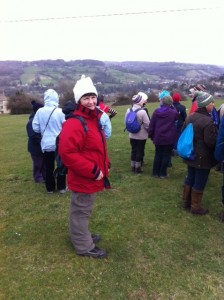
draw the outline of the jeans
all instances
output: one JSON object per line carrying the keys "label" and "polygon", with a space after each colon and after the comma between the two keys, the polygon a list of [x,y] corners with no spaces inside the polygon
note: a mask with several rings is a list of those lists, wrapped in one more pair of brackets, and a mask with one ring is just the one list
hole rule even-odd
{"label": "jeans", "polygon": [[166,177],[167,175],[167,169],[171,158],[172,148],[173,150],[173,145],[155,145],[155,153],[153,165],[153,176]]}
{"label": "jeans", "polygon": [[201,169],[188,166],[187,172],[188,172],[185,180],[185,184],[190,186],[194,189],[203,192],[207,182],[210,171],[210,169]]}

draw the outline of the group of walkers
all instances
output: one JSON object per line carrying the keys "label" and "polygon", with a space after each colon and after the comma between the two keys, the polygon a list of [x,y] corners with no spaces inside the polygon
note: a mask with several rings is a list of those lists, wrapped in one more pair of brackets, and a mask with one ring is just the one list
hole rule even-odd
{"label": "group of walkers", "polygon": [[[171,161],[172,156],[178,155],[177,148],[177,143],[181,133],[189,123],[193,123],[194,137],[193,143],[194,145],[194,159],[183,159],[187,167],[187,174],[183,184],[182,205],[182,209],[189,210],[192,214],[201,215],[205,215],[209,210],[201,207],[202,198],[211,169],[218,164],[218,162],[224,160],[224,118],[221,122],[222,126],[219,126],[219,120],[223,113],[215,109],[213,96],[207,92],[205,86],[199,84],[190,90],[192,97],[192,105],[187,116],[186,107],[180,103],[181,95],[175,92],[171,94],[168,90],[163,90],[159,95],[160,106],[152,113],[151,119],[144,111],[143,106],[146,101],[139,97],[140,92],[132,98],[133,104],[132,109],[136,112],[137,118],[141,126],[141,130],[136,133],[129,133],[131,148],[131,171],[137,173],[143,173],[142,164],[144,153],[144,149],[147,139],[150,138],[155,146],[155,152],[152,169],[152,176],[161,179],[167,179],[169,176],[167,172],[168,167],[172,166]],[[217,136],[219,132],[219,146],[217,151]],[[130,107],[125,114],[125,121],[130,110]]]}
{"label": "group of walkers", "polygon": [[[59,108],[59,96],[55,90],[49,89],[44,94],[44,105],[34,101],[32,103],[33,111],[27,124],[28,147],[33,163],[33,178],[36,183],[45,183],[47,193],[51,194],[57,191],[62,194],[69,190],[71,194],[71,199],[69,215],[69,230],[72,243],[77,254],[81,256],[87,256],[95,258],[103,258],[107,256],[107,251],[95,245],[102,239],[99,234],[90,232],[88,225],[96,197],[96,193],[105,189],[110,189],[109,175],[110,165],[107,149],[107,140],[112,135],[111,118],[116,115],[116,111],[110,107],[104,104],[103,98],[98,93],[90,77],[83,76],[76,83],[73,90],[74,98],[66,104],[63,109]],[[184,181],[182,203],[182,207],[194,214],[202,215],[207,214],[208,210],[201,207],[202,198],[211,168],[217,164],[214,154],[218,131],[218,127],[214,120],[212,112],[214,107],[214,98],[206,92],[204,86],[199,85],[194,88],[191,114],[187,115],[185,106],[180,103],[181,95],[177,92],[171,93],[165,90],[158,94],[160,103],[150,117],[146,105],[148,97],[144,92],[140,92],[132,97],[132,107],[128,109],[125,115],[125,121],[130,109],[136,112],[137,120],[141,126],[137,133],[129,133],[131,149],[131,171],[137,174],[143,173],[144,163],[144,152],[147,139],[151,139],[155,147],[155,152],[152,169],[152,176],[159,179],[168,179],[167,169],[171,164],[172,156],[177,155],[177,141],[182,131],[190,121],[194,126],[194,145],[195,157],[193,161],[185,160],[187,167],[187,175]],[[56,139],[58,142],[57,151],[67,171],[55,173],[56,156]]]}

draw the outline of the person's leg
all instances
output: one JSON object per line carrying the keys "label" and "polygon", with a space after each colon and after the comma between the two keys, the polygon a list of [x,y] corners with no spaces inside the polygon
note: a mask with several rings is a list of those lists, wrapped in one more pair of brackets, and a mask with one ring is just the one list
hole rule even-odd
{"label": "person's leg", "polygon": [[42,170],[43,160],[43,156],[31,154],[31,156],[33,163],[33,178],[36,183],[44,182],[45,178],[43,177]]}
{"label": "person's leg", "polygon": [[199,169],[195,168],[195,180],[194,184],[192,188],[191,199],[191,212],[194,214],[203,215],[208,213],[208,210],[201,207],[201,205],[203,194],[208,178],[210,171],[209,169]]}
{"label": "person's leg", "polygon": [[183,187],[182,200],[182,208],[185,208],[183,209],[189,210],[191,207],[191,197],[192,187],[186,184],[185,183]]}
{"label": "person's leg", "polygon": [[152,175],[158,177],[160,176],[161,158],[162,150],[162,147],[159,145],[155,145],[155,154],[153,164],[153,168]]}
{"label": "person's leg", "polygon": [[142,172],[141,168],[144,155],[144,151],[146,140],[137,140],[137,146],[136,161],[135,165],[136,169],[136,173],[140,173]]}
{"label": "person's leg", "polygon": [[88,194],[78,193],[72,192],[71,199],[69,219],[69,228],[71,240],[77,254],[81,256],[86,256],[96,258],[104,258],[107,256],[107,252],[103,249],[98,248],[95,243],[100,241],[101,237],[99,235],[91,234],[88,227],[93,207],[96,197],[96,193],[92,194]]}
{"label": "person's leg", "polygon": [[193,185],[193,189],[202,191],[203,192],[205,188],[210,172],[210,169],[201,169],[195,168],[195,180]]}
{"label": "person's leg", "polygon": [[135,167],[137,166],[135,166],[137,151],[137,140],[133,139],[130,139],[131,149],[131,167],[133,172],[135,172]]}
{"label": "person's leg", "polygon": [[167,170],[169,162],[170,162],[171,156],[173,145],[165,145],[161,146],[162,148],[161,160],[160,171],[160,177],[165,178],[163,177],[167,177]]}
{"label": "person's leg", "polygon": [[55,180],[54,175],[55,157],[55,152],[51,151],[53,152],[44,152],[44,161],[46,168],[46,178],[45,185],[48,192],[56,191],[55,190]]}
{"label": "person's leg", "polygon": [[57,189],[60,191],[65,191],[66,189],[66,175],[64,174],[58,173],[57,176]]}
{"label": "person's leg", "polygon": [[185,184],[189,186],[191,186],[191,188],[192,188],[195,182],[195,168],[193,167],[188,166],[187,169],[187,176],[185,178],[184,184]]}
{"label": "person's leg", "polygon": [[88,226],[92,211],[94,202],[96,198],[96,193],[92,194],[88,194],[78,193],[72,192],[71,197],[70,211],[69,218],[69,222],[70,226],[69,227],[71,240],[74,247],[77,253],[80,254],[87,252],[94,248],[94,244]]}
{"label": "person's leg", "polygon": [[40,158],[41,162],[41,166],[42,164],[41,169],[42,176],[44,180],[45,183],[46,179],[46,167],[43,153]]}

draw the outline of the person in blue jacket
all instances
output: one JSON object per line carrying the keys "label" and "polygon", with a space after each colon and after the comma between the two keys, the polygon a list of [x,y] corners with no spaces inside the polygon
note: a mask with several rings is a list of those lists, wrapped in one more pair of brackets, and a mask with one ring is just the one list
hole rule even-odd
{"label": "person in blue jacket", "polygon": [[39,108],[43,107],[43,104],[39,103],[34,100],[31,103],[33,107],[33,112],[29,117],[28,123],[26,124],[26,128],[28,139],[28,152],[30,153],[33,164],[33,178],[36,183],[44,183],[45,181],[46,173],[46,169],[44,161],[43,153],[42,152],[40,143],[41,141],[41,137],[40,133],[36,133],[33,129],[32,126],[32,122],[34,117],[36,113]]}
{"label": "person in blue jacket", "polygon": [[[223,173],[224,171],[223,167],[224,161],[224,116],[221,117],[220,125],[218,130],[218,134],[215,149],[215,159],[222,165],[221,168]],[[222,186],[222,203],[224,207],[224,186]],[[221,214],[221,221],[224,222],[224,210]],[[224,174],[223,175],[224,177]]]}

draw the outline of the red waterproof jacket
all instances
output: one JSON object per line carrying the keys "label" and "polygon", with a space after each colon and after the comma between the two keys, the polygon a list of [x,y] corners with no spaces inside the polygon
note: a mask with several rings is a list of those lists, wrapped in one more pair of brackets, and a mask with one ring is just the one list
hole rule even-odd
{"label": "red waterproof jacket", "polygon": [[[78,115],[83,117],[88,128],[86,133],[80,120],[73,118],[69,118],[63,125],[59,138],[59,154],[65,166],[68,168],[67,181],[69,189],[75,192],[90,194],[103,190],[105,188],[109,188],[109,182],[107,178],[108,174],[109,160],[108,158],[106,141],[104,132],[101,127],[99,121],[102,113],[99,109],[91,110],[80,105],[79,104],[74,112],[74,115]],[[105,177],[101,180],[95,180],[99,175],[101,169]]]}
{"label": "red waterproof jacket", "polygon": [[195,99],[192,103],[189,113],[189,115],[190,115],[196,111],[198,107],[197,105],[197,101]]}

